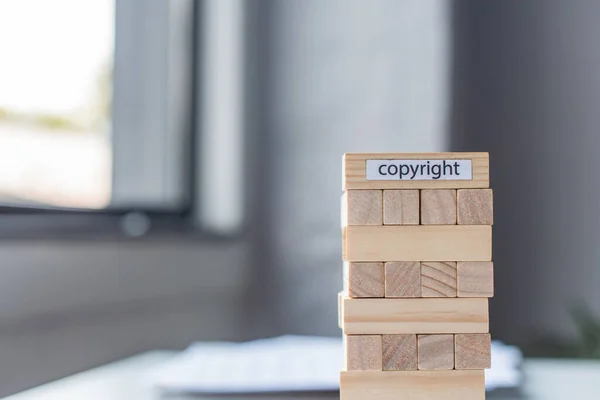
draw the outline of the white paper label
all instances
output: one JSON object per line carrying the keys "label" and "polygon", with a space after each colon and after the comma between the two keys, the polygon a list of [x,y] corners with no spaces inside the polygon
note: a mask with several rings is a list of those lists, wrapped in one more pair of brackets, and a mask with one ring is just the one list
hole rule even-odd
{"label": "white paper label", "polygon": [[472,160],[458,160],[454,159],[446,160],[366,160],[366,180],[403,180],[408,181],[412,180],[416,181],[431,180],[472,180]]}

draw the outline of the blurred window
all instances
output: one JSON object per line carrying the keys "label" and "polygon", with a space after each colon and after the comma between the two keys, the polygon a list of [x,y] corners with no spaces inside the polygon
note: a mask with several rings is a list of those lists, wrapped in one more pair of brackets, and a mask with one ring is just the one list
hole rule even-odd
{"label": "blurred window", "polygon": [[112,167],[111,126],[112,79],[114,44],[114,0],[1,0],[0,8],[0,202],[12,205],[37,205],[101,209],[110,205]]}
{"label": "blurred window", "polygon": [[245,13],[244,0],[63,0],[0,0],[0,206],[1,230],[12,231],[40,225],[54,233],[57,222],[75,231],[83,226],[107,224],[107,217],[120,217],[134,211],[143,213],[145,218],[176,221],[221,235],[239,231],[243,222],[244,196],[244,135],[245,129],[244,84]]}

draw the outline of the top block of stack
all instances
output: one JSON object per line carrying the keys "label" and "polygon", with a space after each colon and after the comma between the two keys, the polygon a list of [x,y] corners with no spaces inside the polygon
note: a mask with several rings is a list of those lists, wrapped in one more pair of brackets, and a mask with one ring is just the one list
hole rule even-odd
{"label": "top block of stack", "polygon": [[493,194],[489,186],[489,153],[411,153],[357,154],[352,153],[343,155],[344,191],[342,198],[343,257],[344,261],[365,262],[424,261],[457,262],[468,261],[491,261],[493,213]]}
{"label": "top block of stack", "polygon": [[359,153],[346,153],[343,158],[343,190],[354,189],[440,189],[489,188],[489,154],[485,152],[457,153],[447,153]]}

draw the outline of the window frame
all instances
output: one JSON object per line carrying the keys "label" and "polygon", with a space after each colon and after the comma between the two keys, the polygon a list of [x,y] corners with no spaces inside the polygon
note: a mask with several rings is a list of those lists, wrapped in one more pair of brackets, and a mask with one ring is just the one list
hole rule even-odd
{"label": "window frame", "polygon": [[115,2],[115,15],[114,91],[112,107],[113,135],[113,175],[111,207],[139,208],[156,207],[167,209],[181,209],[189,207],[192,193],[189,189],[192,155],[190,151],[194,128],[192,117],[194,94],[193,75],[195,42],[194,27],[197,17],[194,0],[127,0]]}
{"label": "window frame", "polygon": [[[245,151],[240,150],[240,157],[245,157],[239,166],[238,178],[241,209],[237,224],[230,224],[223,229],[205,221],[207,214],[201,211],[205,203],[203,197],[210,188],[206,183],[208,175],[199,169],[207,166],[200,158],[211,151],[204,139],[206,126],[200,119],[209,112],[203,63],[203,58],[207,53],[203,38],[212,34],[205,31],[202,23],[207,3],[191,0],[115,0],[115,45],[113,97],[113,193],[117,196],[106,209],[94,210],[0,204],[0,239],[70,239],[159,238],[177,236],[194,239],[227,240],[238,238],[248,228],[247,216],[251,202],[244,189],[254,171],[247,163]],[[133,215],[139,215],[148,222],[149,228],[143,234],[132,237],[124,227],[126,219]],[[237,116],[245,125],[245,96]],[[245,76],[238,83],[245,87]]]}

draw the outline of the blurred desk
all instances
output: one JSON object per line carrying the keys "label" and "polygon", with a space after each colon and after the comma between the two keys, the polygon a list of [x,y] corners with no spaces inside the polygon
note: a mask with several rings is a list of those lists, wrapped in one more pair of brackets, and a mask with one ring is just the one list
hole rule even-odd
{"label": "blurred desk", "polygon": [[[58,400],[71,399],[104,400],[211,400],[221,399],[236,400],[258,399],[281,400],[287,399],[302,400],[328,400],[340,398],[338,393],[264,395],[191,396],[161,396],[161,393],[153,388],[147,378],[148,372],[173,356],[176,352],[164,351],[152,351],[71,376],[6,398],[8,400]],[[508,400],[515,400],[511,398],[488,395],[487,399]]]}
{"label": "blurred desk", "polygon": [[267,396],[263,394],[250,396],[246,395],[209,396],[187,395],[176,396],[172,395],[164,396],[158,391],[154,389],[148,379],[149,372],[173,356],[177,352],[165,351],[152,351],[77,374],[6,398],[8,400],[58,400],[71,399],[104,400],[204,400],[224,399],[233,400],[259,399],[282,400],[286,399],[303,400],[328,400],[340,398],[338,393],[306,394],[292,394]]}

